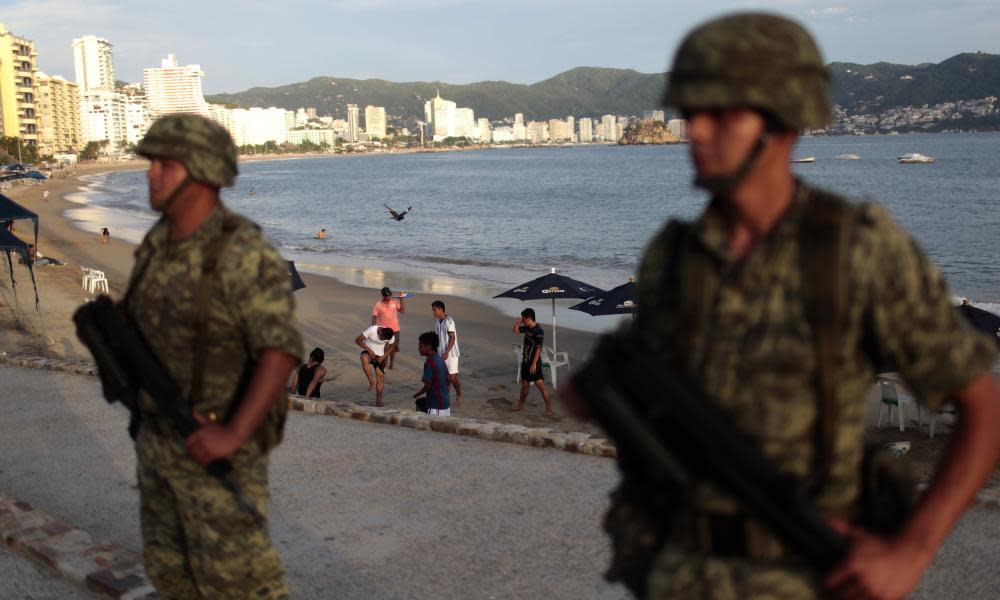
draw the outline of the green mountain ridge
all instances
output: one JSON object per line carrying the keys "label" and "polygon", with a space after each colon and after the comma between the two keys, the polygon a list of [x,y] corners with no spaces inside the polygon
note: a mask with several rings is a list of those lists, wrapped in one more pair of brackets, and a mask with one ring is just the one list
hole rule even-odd
{"label": "green mountain ridge", "polygon": [[[462,107],[472,107],[478,117],[500,120],[521,112],[528,120],[566,117],[598,117],[604,114],[635,115],[658,107],[665,79],[664,73],[642,73],[629,69],[578,67],[533,84],[518,84],[501,81],[486,81],[467,84],[451,84],[444,82],[392,82],[381,79],[352,79],[332,77],[316,77],[304,82],[275,87],[256,87],[241,92],[211,95],[209,102],[242,106],[278,107],[292,110],[302,107],[315,107],[319,113],[345,117],[347,104],[384,106],[388,115],[412,119],[422,119],[424,102],[438,94]],[[898,107],[932,105],[959,100],[969,100],[1000,95],[1000,55],[964,52],[939,63],[904,65],[881,62],[868,65],[836,62],[827,65],[832,77],[834,102],[851,114],[882,111]]]}

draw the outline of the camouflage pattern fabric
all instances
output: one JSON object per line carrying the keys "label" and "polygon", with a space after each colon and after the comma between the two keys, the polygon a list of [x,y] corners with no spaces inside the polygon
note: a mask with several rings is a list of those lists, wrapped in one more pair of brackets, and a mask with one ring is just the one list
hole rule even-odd
{"label": "camouflage pattern fabric", "polygon": [[821,54],[809,33],[800,25],[784,17],[758,13],[733,14],[710,21],[692,31],[682,42],[675,56],[663,100],[664,104],[688,113],[697,110],[748,107],[763,111],[790,130],[825,127],[831,120],[829,75],[825,68]]}
{"label": "camouflage pattern fabric", "polygon": [[[259,525],[233,501],[233,495],[188,456],[182,440],[176,436],[167,436],[143,427],[137,440],[138,478],[141,501],[141,524],[144,567],[151,581],[164,599],[192,600],[200,598],[274,600],[288,598],[280,559],[271,545],[267,529]],[[268,497],[267,456],[252,445],[245,445],[234,457],[234,472],[237,482],[261,513],[266,515]]]}
{"label": "camouflage pattern fabric", "polygon": [[169,158],[183,163],[192,179],[219,188],[232,186],[238,173],[236,148],[229,133],[220,124],[196,114],[174,114],[162,117],[153,123],[136,148],[136,153],[147,158]]}
{"label": "camouflage pattern fabric", "polygon": [[[668,289],[663,275],[678,227],[672,222],[655,238],[645,252],[639,274],[639,307],[634,331],[732,417],[732,421],[781,472],[806,481],[813,466],[818,398],[814,339],[803,302],[798,230],[805,205],[814,192],[800,181],[793,204],[769,236],[739,263],[729,259],[726,229],[719,205],[714,200],[679,246],[680,289]],[[987,371],[998,354],[990,340],[972,330],[958,315],[942,277],[915,243],[877,204],[857,205],[848,254],[846,314],[837,351],[838,381],[836,400],[838,418],[828,481],[814,499],[822,512],[849,516],[858,498],[866,412],[864,398],[874,379],[876,354],[895,364],[921,403],[933,410],[939,408],[948,394]],[[674,535],[656,559],[648,583],[652,598],[810,598],[820,594],[815,573],[795,564],[708,556],[692,550],[684,535]],[[740,507],[732,498],[707,483],[696,484],[690,496],[691,513],[740,514]],[[684,256],[699,252],[709,257],[710,273],[699,273],[697,286],[684,278]],[[697,293],[701,313],[693,321],[679,314],[680,294]],[[673,341],[682,335],[688,340],[684,356],[678,355]],[[685,511],[678,519],[691,521]]]}
{"label": "camouflage pattern fabric", "polygon": [[[290,281],[285,262],[252,222],[233,214],[220,205],[189,239],[175,241],[168,238],[168,221],[162,220],[151,229],[136,253],[138,280],[134,271],[127,310],[146,340],[186,397],[190,397],[195,339],[196,297],[206,253],[213,240],[221,234],[224,221],[237,224],[219,258],[207,318],[207,338],[212,343],[202,351],[205,363],[202,401],[193,408],[224,423],[235,409],[250,368],[264,349],[275,349],[300,359],[303,350],[293,311]],[[253,557],[271,552],[265,536],[255,537],[253,524],[232,519],[212,525],[204,522],[205,513],[183,509],[185,502],[203,499],[214,506],[225,501],[225,510],[239,511],[230,494],[215,496],[218,484],[209,485],[206,474],[186,497],[178,488],[204,470],[185,453],[182,443],[146,393],[139,394],[143,431],[138,442],[139,466],[143,505],[172,506],[173,510],[143,510],[144,544],[162,544],[156,552],[146,555],[146,569],[172,571],[174,564],[184,564],[198,576],[198,568],[207,573],[228,564],[254,562]],[[280,440],[288,403],[282,394],[253,438],[245,443],[239,452],[260,458],[235,463],[236,480],[262,486],[263,492],[253,497],[262,513],[266,502],[266,462],[261,455]],[[246,554],[217,553],[219,545],[202,548],[190,532],[210,526],[232,538],[250,536]],[[185,543],[163,547],[168,532]],[[280,589],[280,569],[264,571],[279,574],[270,589]],[[260,581],[245,580],[254,589],[265,584]],[[153,472],[161,473],[158,481],[149,478]],[[156,538],[146,537],[145,532],[156,532]],[[166,578],[166,586],[177,580]]]}

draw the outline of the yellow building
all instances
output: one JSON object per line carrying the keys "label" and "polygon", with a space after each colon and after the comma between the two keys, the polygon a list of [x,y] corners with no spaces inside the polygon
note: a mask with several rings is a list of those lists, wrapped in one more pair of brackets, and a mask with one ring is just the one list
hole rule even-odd
{"label": "yellow building", "polygon": [[77,153],[83,148],[80,115],[80,101],[77,84],[58,76],[50,77],[39,71],[35,77],[38,93],[36,97],[38,141],[39,156],[58,154]]}
{"label": "yellow building", "polygon": [[18,37],[7,31],[5,26],[0,22],[0,134],[9,137],[19,137],[26,146],[36,147],[38,142],[37,126],[35,72],[37,54],[32,41]]}

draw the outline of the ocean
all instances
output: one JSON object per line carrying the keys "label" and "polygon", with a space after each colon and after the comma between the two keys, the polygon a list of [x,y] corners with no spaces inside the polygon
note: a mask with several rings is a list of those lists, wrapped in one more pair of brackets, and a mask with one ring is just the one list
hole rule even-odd
{"label": "ocean", "polygon": [[[515,300],[491,300],[493,295],[554,269],[561,273],[608,290],[633,276],[640,255],[649,238],[671,217],[692,218],[702,210],[708,197],[693,187],[686,146],[585,146],[507,149],[417,154],[386,154],[306,158],[243,163],[236,187],[222,192],[226,205],[256,220],[282,253],[304,271],[332,276],[351,284],[407,290],[423,295],[452,294],[479,299],[514,315],[525,305]],[[983,308],[1000,311],[1000,263],[997,244],[1000,220],[1000,133],[802,138],[795,156],[814,156],[817,162],[793,165],[796,173],[807,181],[854,198],[882,202],[936,262],[957,297],[967,297]],[[67,214],[88,231],[109,227],[113,236],[137,242],[156,217],[149,211],[144,172],[113,172],[89,177],[89,185],[71,198],[86,205]],[[596,317],[565,309],[574,302],[559,303],[560,324],[597,332],[614,326],[618,318]],[[914,151],[937,158],[930,165],[898,165],[895,157]],[[402,222],[391,220],[384,204],[398,211],[413,207]],[[847,152],[861,156],[861,160],[835,160]],[[321,228],[328,230],[325,241],[312,238]]]}

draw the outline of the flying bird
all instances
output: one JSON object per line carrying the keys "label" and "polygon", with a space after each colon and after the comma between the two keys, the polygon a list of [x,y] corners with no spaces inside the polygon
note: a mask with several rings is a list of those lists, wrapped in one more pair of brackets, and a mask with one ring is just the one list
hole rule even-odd
{"label": "flying bird", "polygon": [[387,209],[390,214],[391,218],[397,221],[401,221],[404,219],[406,214],[412,210],[412,206],[408,207],[406,211],[398,212],[384,204],[385,208]]}

